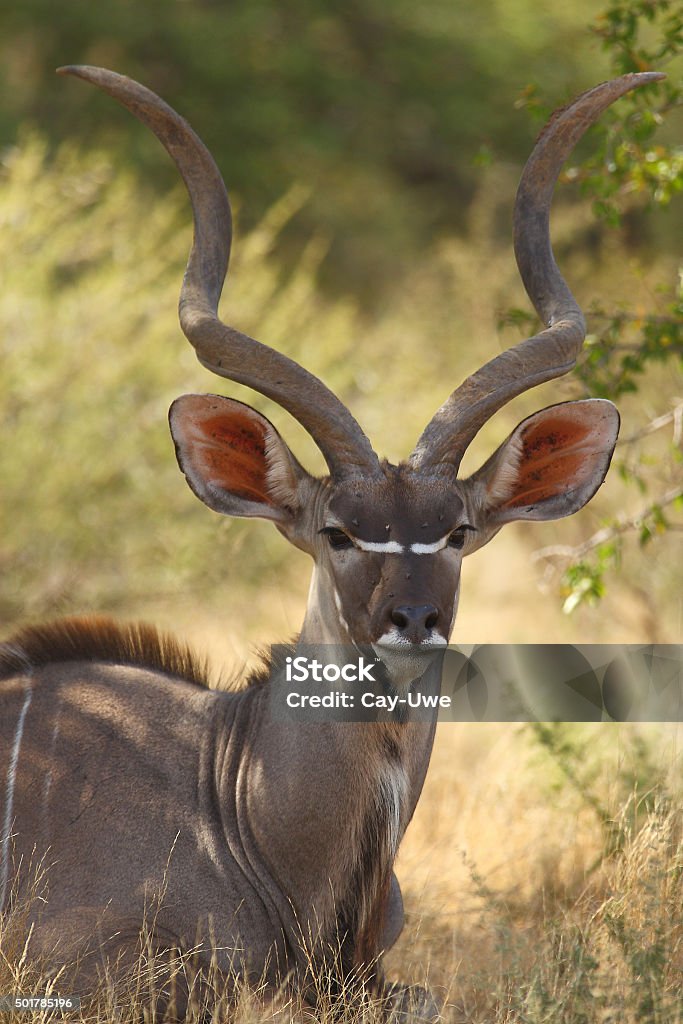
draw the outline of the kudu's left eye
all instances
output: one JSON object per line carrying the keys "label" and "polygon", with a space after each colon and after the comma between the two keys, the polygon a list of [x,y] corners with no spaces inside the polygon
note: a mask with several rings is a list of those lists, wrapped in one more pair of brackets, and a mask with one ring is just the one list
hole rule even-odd
{"label": "kudu's left eye", "polygon": [[462,549],[465,542],[466,530],[468,527],[463,527],[456,528],[450,535],[448,541],[448,546],[457,549]]}
{"label": "kudu's left eye", "polygon": [[335,550],[352,547],[353,543],[351,539],[343,530],[332,527],[327,527],[319,531],[327,537],[329,545]]}

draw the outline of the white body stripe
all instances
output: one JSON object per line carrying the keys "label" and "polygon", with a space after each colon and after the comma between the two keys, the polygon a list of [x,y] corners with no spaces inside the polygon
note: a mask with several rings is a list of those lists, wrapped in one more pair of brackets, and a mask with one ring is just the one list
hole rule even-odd
{"label": "white body stripe", "polygon": [[350,636],[350,630],[343,613],[341,599],[335,587],[334,592],[334,600],[337,611],[341,625],[346,631]]}
{"label": "white body stripe", "polygon": [[18,720],[7,773],[6,805],[1,837],[2,843],[2,853],[0,863],[0,910],[2,910],[6,894],[9,866],[9,843],[12,825],[12,817],[16,776],[16,772],[26,716],[32,700],[32,689],[28,686],[25,698]]}
{"label": "white body stripe", "polygon": [[54,762],[54,757],[60,722],[60,713],[58,710],[52,731],[50,750],[48,761],[50,767],[46,773],[43,789],[43,802],[42,807],[43,819],[46,830],[47,828],[47,816],[49,793],[53,777],[52,765]]}

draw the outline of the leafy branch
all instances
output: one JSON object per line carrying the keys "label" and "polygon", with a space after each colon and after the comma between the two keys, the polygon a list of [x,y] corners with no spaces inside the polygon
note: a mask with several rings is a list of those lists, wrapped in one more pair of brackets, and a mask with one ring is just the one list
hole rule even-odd
{"label": "leafy branch", "polygon": [[[669,489],[635,514],[620,516],[577,546],[553,545],[539,549],[531,555],[534,561],[545,560],[552,563],[551,574],[557,572],[557,562],[566,566],[562,575],[561,588],[566,595],[563,609],[568,615],[581,603],[601,598],[605,593],[604,576],[606,570],[617,565],[621,554],[619,543],[624,534],[638,532],[640,545],[644,546],[657,535],[671,529],[683,529],[683,524],[672,524],[664,512],[670,505],[683,510],[683,484]],[[586,556],[595,552],[598,558],[592,562],[586,561]]]}
{"label": "leafy branch", "polygon": [[[615,108],[608,110],[593,131],[592,156],[566,169],[565,178],[577,184],[582,194],[591,200],[594,211],[607,227],[620,228],[627,213],[633,218],[645,206],[665,208],[683,193],[683,148],[655,141],[654,134],[673,110],[683,105],[683,84],[671,73],[667,79],[626,95]],[[683,506],[683,487],[678,470],[666,480],[665,463],[645,476],[639,464],[641,441],[665,427],[673,425],[671,453],[674,465],[682,462],[683,403],[678,402],[672,411],[660,414],[619,443],[630,455],[616,465],[623,481],[635,484],[648,500],[635,513],[624,513],[576,546],[555,545],[538,550],[533,559],[546,563],[546,578],[559,583],[567,614],[584,602],[596,601],[605,593],[605,572],[619,566],[624,538],[635,533],[642,547],[669,530],[683,528],[670,513]],[[612,399],[641,391],[650,370],[657,366],[683,367],[683,279],[666,282],[653,297],[651,308],[610,312],[596,307],[588,313],[589,334],[575,373],[587,394]],[[614,75],[667,68],[683,54],[683,7],[678,0],[611,0],[591,28],[610,56]],[[544,109],[534,87],[528,87],[520,101],[535,118]],[[528,316],[519,310],[509,310],[501,324],[527,328]]]}

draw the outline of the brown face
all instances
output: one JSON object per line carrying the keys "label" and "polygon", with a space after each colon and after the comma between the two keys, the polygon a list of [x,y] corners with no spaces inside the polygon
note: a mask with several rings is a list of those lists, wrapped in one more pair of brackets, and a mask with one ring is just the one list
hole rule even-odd
{"label": "brown face", "polygon": [[442,645],[448,641],[456,610],[462,557],[468,538],[475,531],[451,476],[421,476],[407,465],[396,467],[384,464],[384,477],[356,484],[352,481],[337,486],[323,512],[315,556],[319,566],[324,566],[334,590],[334,602],[343,631],[359,643]]}
{"label": "brown face", "polygon": [[427,647],[447,644],[457,607],[462,557],[488,542],[504,524],[516,519],[552,519],[571,514],[587,502],[604,478],[617,435],[619,417],[609,402],[590,400],[553,406],[524,420],[476,474],[466,480],[456,480],[453,466],[443,464],[433,469],[383,463],[375,474],[316,479],[303,469],[270,422],[247,405],[217,396],[191,396],[176,400],[169,414],[179,462],[193,490],[208,506],[224,514],[270,519],[294,545],[312,554],[317,567],[301,638],[307,642],[376,644],[397,647]]}

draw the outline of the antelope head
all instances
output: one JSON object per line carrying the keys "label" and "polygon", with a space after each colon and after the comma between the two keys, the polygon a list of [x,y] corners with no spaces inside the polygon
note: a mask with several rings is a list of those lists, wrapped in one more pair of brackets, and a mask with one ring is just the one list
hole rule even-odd
{"label": "antelope head", "polygon": [[116,98],[155,133],[174,160],[187,186],[194,213],[194,240],[180,297],[180,323],[203,365],[218,375],[246,385],[276,401],[299,421],[318,444],[330,472],[322,480],[307,473],[270,421],[246,404],[217,395],[185,395],[171,406],[170,424],[180,466],[192,490],[210,508],[225,515],[269,519],[293,544],[312,555],[315,567],[301,639],[307,642],[347,643],[410,647],[447,644],[456,617],[462,558],[488,542],[504,524],[516,520],[550,520],[573,514],[591,499],[606,475],[620,425],[616,408],[605,400],[582,400],[551,406],[523,420],[475,474],[460,480],[457,473],[465,450],[484,423],[502,406],[531,387],[567,373],[574,366],[586,334],[583,316],[554,260],[549,233],[549,208],[559,171],[576,142],[607,106],[630,89],[663,77],[658,73],[630,74],[590,90],[555,115],[538,140],[522,176],[515,205],[514,246],[522,281],[545,329],[492,359],[454,390],[427,425],[408,460],[397,465],[379,459],[352,413],[321,381],[292,360],[220,321],[216,310],[228,265],[231,240],[231,212],[225,187],[211,155],[189,125],[152,92],[129,79],[99,68],[73,67],[60,69],[97,85]]}

